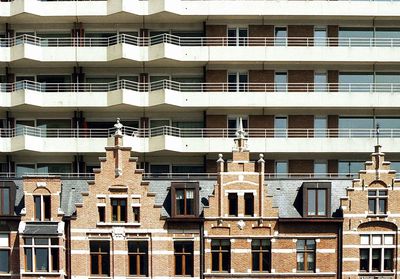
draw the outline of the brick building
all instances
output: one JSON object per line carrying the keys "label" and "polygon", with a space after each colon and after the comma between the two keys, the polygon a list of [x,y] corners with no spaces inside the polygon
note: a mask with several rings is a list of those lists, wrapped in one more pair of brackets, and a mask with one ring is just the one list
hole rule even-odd
{"label": "brick building", "polygon": [[357,179],[265,179],[266,161],[262,154],[256,162],[250,160],[246,134],[241,128],[237,132],[231,160],[224,161],[222,154],[217,160],[218,174],[217,179],[203,180],[144,179],[143,171],[137,168],[137,158],[131,156],[131,148],[124,146],[120,126],[114,136],[114,144],[106,149],[106,156],[99,158],[101,164],[93,180],[68,179],[52,176],[27,176],[22,179],[2,181],[0,189],[1,198],[0,235],[0,278],[133,278],[137,277],[162,278],[263,278],[396,278],[398,237],[397,222],[398,215],[395,172],[378,146]]}

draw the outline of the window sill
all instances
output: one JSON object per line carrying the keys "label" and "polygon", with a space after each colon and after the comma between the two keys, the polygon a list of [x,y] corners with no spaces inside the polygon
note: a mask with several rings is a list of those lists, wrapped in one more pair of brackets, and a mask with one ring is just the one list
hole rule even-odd
{"label": "window sill", "polygon": [[141,223],[114,223],[116,222],[108,223],[99,222],[98,221],[97,226],[111,226],[122,227],[120,226],[126,227],[133,226],[137,226],[137,227],[141,225]]}
{"label": "window sill", "polygon": [[[62,273],[58,272],[23,272],[20,274],[24,275],[28,275],[27,276],[31,275],[35,275],[52,276],[58,276],[63,275]],[[3,275],[4,274],[0,274],[2,277]]]}
{"label": "window sill", "polygon": [[387,271],[381,272],[377,271],[369,272],[363,271],[358,273],[359,276],[388,276],[396,274],[392,271]]}
{"label": "window sill", "polygon": [[369,214],[371,213],[367,214],[367,217],[373,218],[376,217],[374,218],[378,217],[385,218],[383,217],[388,217],[388,214]]}

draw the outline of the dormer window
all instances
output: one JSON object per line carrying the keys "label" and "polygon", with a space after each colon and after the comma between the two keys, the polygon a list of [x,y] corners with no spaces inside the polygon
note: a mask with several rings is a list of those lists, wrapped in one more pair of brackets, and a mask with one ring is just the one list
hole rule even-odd
{"label": "dormer window", "polygon": [[172,217],[185,217],[189,216],[196,217],[198,216],[198,204],[199,188],[198,183],[189,182],[185,183],[177,183],[171,183],[172,211]]}
{"label": "dormer window", "polygon": [[11,214],[10,189],[11,188],[0,188],[0,215],[9,215]]}
{"label": "dormer window", "polygon": [[330,183],[304,183],[303,188],[304,186],[303,193],[303,216],[308,217],[329,217],[330,213]]}
{"label": "dormer window", "polygon": [[379,215],[380,214],[387,214],[387,203],[388,195],[387,190],[368,190],[368,208],[369,214]]}
{"label": "dormer window", "polygon": [[34,200],[34,219],[37,221],[50,221],[51,219],[51,196],[49,195],[35,195],[33,196]]}

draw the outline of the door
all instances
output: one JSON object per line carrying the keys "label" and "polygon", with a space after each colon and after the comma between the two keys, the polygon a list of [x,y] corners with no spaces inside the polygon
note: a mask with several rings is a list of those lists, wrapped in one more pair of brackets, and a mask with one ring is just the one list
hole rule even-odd
{"label": "door", "polygon": [[228,46],[246,46],[248,43],[248,29],[246,28],[241,28],[235,27],[237,28],[228,28]]}
{"label": "door", "polygon": [[248,74],[246,73],[234,72],[236,73],[229,73],[228,76],[228,91],[231,92],[244,92],[248,90],[247,88],[248,86]]}

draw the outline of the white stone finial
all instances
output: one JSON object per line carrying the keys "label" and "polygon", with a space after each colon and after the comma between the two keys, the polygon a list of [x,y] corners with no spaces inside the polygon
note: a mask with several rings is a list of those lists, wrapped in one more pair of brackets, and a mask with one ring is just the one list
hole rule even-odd
{"label": "white stone finial", "polygon": [[264,157],[265,156],[261,153],[259,154],[259,158],[258,162],[261,163],[265,162]]}
{"label": "white stone finial", "polygon": [[218,154],[218,158],[219,157],[217,161],[219,163],[223,162],[222,163],[224,162],[223,158],[223,154]]}
{"label": "white stone finial", "polygon": [[236,134],[236,138],[238,139],[242,139],[246,138],[247,134],[244,130],[243,127],[243,121],[242,117],[239,117],[239,126],[235,134]]}
{"label": "white stone finial", "polygon": [[120,118],[117,118],[116,123],[117,124],[114,124],[115,129],[116,127],[115,135],[122,136],[122,132],[123,124],[120,123]]}

